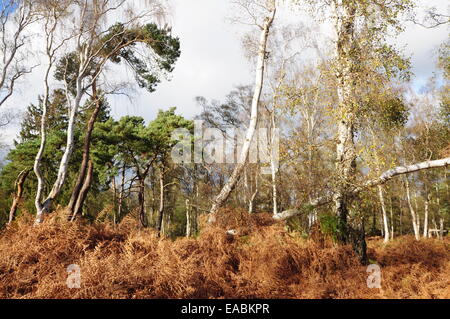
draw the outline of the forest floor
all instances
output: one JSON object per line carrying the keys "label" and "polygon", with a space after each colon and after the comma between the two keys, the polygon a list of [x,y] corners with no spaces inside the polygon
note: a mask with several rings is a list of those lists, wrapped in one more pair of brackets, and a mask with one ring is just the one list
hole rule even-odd
{"label": "forest floor", "polygon": [[[0,234],[0,298],[450,298],[450,240],[425,239],[418,242],[408,235],[398,238],[386,245],[379,239],[368,239],[368,251],[370,260],[380,266],[382,275],[381,288],[367,288],[367,267],[360,265],[351,248],[334,245],[329,239],[321,237],[307,240],[286,232],[282,225],[273,224],[268,214],[256,214],[250,217],[245,213],[227,212],[215,227],[206,227],[197,239],[160,240],[150,229],[138,229],[132,219],[124,220],[120,226],[115,228],[107,224],[89,225],[79,222],[68,224],[53,217],[38,227],[33,227],[31,221],[23,219],[10,226]],[[81,287],[77,289],[68,289],[66,282],[68,274],[66,270],[70,264],[80,265]],[[232,228],[239,230],[237,236],[227,236],[224,230]]]}

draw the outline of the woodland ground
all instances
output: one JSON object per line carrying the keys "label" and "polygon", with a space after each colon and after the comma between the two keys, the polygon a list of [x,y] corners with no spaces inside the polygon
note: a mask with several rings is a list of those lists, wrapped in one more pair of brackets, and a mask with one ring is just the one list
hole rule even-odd
{"label": "woodland ground", "polygon": [[[135,220],[127,219],[117,228],[105,224],[89,225],[78,222],[70,224],[63,222],[55,215],[39,227],[33,227],[31,221],[23,218],[0,233],[0,298],[450,298],[450,240],[429,239],[418,242],[408,236],[400,237],[385,246],[380,239],[368,239],[368,257],[382,267],[382,289],[367,288],[367,268],[360,265],[351,248],[335,246],[329,239],[317,235],[308,240],[286,232],[282,225],[273,224],[268,214],[256,214],[250,217],[246,213],[228,212],[218,222],[216,227],[208,227],[195,239],[159,240],[150,229],[137,229]],[[81,268],[81,289],[69,289],[66,284],[67,274],[66,269],[69,264],[78,264]],[[227,236],[224,229],[237,228],[240,234],[235,237]]]}

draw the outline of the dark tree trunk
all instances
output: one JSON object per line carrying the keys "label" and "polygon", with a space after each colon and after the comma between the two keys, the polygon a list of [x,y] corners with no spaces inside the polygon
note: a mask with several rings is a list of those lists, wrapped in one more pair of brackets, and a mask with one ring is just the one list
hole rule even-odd
{"label": "dark tree trunk", "polygon": [[164,215],[164,174],[163,169],[162,167],[160,174],[159,182],[160,184],[160,205],[158,215],[158,221],[157,225],[158,237],[160,237],[162,232],[162,227]]}
{"label": "dark tree trunk", "polygon": [[139,191],[138,195],[139,209],[139,215],[140,221],[143,227],[148,227],[148,223],[146,214],[145,205],[145,177],[140,176],[138,177],[139,183]]}
{"label": "dark tree trunk", "polygon": [[92,113],[87,126],[86,131],[86,135],[84,140],[82,161],[80,167],[76,183],[73,189],[71,197],[69,203],[67,207],[67,213],[70,220],[74,216],[76,208],[77,202],[80,201],[80,194],[83,187],[86,183],[85,179],[87,179],[88,167],[90,159],[90,151],[92,135],[93,130],[97,119],[101,109],[101,104],[97,97],[97,91],[95,81],[92,90],[93,94],[93,98],[95,101],[95,108]]}
{"label": "dark tree trunk", "polygon": [[17,209],[18,206],[22,197],[23,191],[23,186],[25,182],[27,177],[32,169],[25,169],[19,174],[15,183],[16,187],[16,193],[14,197],[12,205],[10,209],[9,216],[8,224],[10,224],[14,219]]}
{"label": "dark tree trunk", "polygon": [[115,226],[117,224],[116,215],[117,201],[116,186],[115,175],[112,180],[113,196],[113,222]]}
{"label": "dark tree trunk", "polygon": [[93,178],[93,164],[92,160],[89,160],[88,165],[86,178],[85,179],[81,189],[76,203],[74,208],[74,212],[72,216],[71,221],[72,221],[78,216],[82,215],[83,206],[88,194]]}
{"label": "dark tree trunk", "polygon": [[120,188],[118,203],[117,215],[116,219],[117,223],[119,222],[122,216],[123,204],[125,188],[125,180],[126,168],[125,163],[122,168],[122,172]]}

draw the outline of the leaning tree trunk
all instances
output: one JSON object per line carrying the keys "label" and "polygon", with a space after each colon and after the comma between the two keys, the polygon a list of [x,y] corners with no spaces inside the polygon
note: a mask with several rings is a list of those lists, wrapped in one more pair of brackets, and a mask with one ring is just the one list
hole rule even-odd
{"label": "leaning tree trunk", "polygon": [[234,169],[232,174],[215,199],[211,208],[209,222],[213,222],[215,219],[215,215],[220,207],[223,205],[228,198],[235,187],[240,177],[248,159],[250,147],[252,143],[258,120],[258,108],[264,81],[264,74],[267,42],[271,26],[275,17],[276,10],[275,7],[271,10],[270,16],[266,17],[260,38],[257,64],[256,71],[255,89],[252,101],[250,124],[247,131],[246,136],[237,165]]}
{"label": "leaning tree trunk", "polygon": [[[356,195],[365,190],[372,187],[384,184],[396,177],[400,175],[408,174],[427,169],[438,168],[450,166],[450,157],[437,160],[429,161],[408,165],[400,166],[386,171],[377,178],[364,182],[361,186],[355,187],[351,190],[351,195]],[[272,219],[279,221],[283,221],[295,216],[302,214],[304,208],[303,204],[302,206],[284,211],[276,214]],[[333,201],[334,197],[332,192],[327,192],[326,194],[311,201],[309,205],[305,205],[309,208],[322,206],[328,204]]]}
{"label": "leaning tree trunk", "polygon": [[17,179],[15,183],[16,192],[14,196],[13,202],[10,209],[8,223],[9,225],[13,221],[19,204],[22,197],[23,191],[23,186],[25,182],[27,177],[31,171],[33,169],[25,169],[19,174]]}
{"label": "leaning tree trunk", "polygon": [[76,204],[80,199],[80,193],[86,178],[90,157],[90,149],[91,145],[92,133],[94,129],[95,123],[97,119],[101,109],[101,104],[97,97],[97,93],[96,82],[94,81],[92,88],[92,98],[95,102],[95,107],[90,117],[86,130],[86,134],[84,140],[82,161],[80,167],[76,183],[73,189],[71,197],[69,203],[66,208],[68,217],[71,218],[74,214]]}

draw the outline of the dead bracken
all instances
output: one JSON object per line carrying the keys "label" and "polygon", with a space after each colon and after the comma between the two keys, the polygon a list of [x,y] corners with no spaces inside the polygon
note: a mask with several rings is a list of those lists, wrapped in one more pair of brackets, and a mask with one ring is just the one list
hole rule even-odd
{"label": "dead bracken", "polygon": [[[91,225],[78,222],[70,224],[51,219],[36,227],[31,220],[20,219],[2,233],[0,239],[0,298],[450,298],[450,267],[449,240],[426,239],[418,242],[411,236],[400,237],[385,246],[379,238],[368,240],[369,260],[380,265],[382,273],[381,289],[371,289],[366,286],[367,277],[366,266],[361,266],[351,247],[334,245],[327,237],[320,242],[300,238],[285,231],[282,226],[270,223],[268,214],[257,214],[239,219],[240,214],[229,210],[223,219],[219,219],[216,227],[206,227],[197,239],[182,238],[174,241],[167,239],[158,239],[152,230],[139,229],[137,221],[129,220],[115,228],[108,224]],[[66,268],[72,264],[80,265],[81,285],[80,289],[69,289],[66,284],[67,275]],[[230,227],[237,228],[241,234],[230,238],[224,230]]]}

